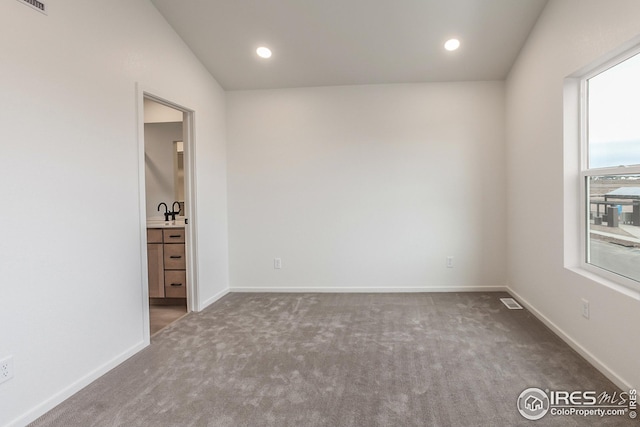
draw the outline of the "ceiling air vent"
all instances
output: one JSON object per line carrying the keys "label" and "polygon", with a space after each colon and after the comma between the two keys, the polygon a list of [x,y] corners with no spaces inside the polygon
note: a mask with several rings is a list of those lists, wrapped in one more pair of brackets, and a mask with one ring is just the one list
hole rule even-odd
{"label": "ceiling air vent", "polygon": [[35,0],[18,0],[19,2],[28,6],[46,15],[47,13],[47,8],[45,3],[41,1]]}
{"label": "ceiling air vent", "polygon": [[516,301],[512,298],[500,298],[501,302],[510,310],[523,309],[523,307]]}

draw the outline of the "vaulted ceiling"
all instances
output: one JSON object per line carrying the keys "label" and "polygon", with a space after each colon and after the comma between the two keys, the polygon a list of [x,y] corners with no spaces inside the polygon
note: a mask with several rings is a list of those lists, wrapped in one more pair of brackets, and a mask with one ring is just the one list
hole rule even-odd
{"label": "vaulted ceiling", "polygon": [[[391,83],[492,80],[501,80],[505,78],[538,17],[548,0],[179,0],[151,0],[157,8],[216,79],[227,90]],[[450,38],[460,39],[461,47],[452,53],[442,47]],[[267,46],[274,52],[270,59],[262,59],[256,55],[256,47]]]}

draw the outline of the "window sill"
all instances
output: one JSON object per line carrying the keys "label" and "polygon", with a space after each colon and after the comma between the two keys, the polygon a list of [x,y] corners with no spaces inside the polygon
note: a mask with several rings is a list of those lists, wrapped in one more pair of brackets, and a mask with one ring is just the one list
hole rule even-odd
{"label": "window sill", "polygon": [[[617,292],[634,299],[640,301],[640,291],[638,283],[630,279],[627,279],[599,268],[585,265],[585,266],[564,267],[568,270],[596,283],[611,289]],[[606,276],[613,276],[610,278]]]}

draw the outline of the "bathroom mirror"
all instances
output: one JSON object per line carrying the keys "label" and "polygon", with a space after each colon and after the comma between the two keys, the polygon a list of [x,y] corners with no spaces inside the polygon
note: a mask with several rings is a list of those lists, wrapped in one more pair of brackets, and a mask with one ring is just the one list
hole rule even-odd
{"label": "bathroom mirror", "polygon": [[157,211],[157,206],[164,201],[171,211],[174,201],[178,201],[180,205],[180,211],[178,215],[183,216],[185,196],[184,161],[183,126],[182,122],[156,122],[144,124],[145,139],[145,178],[147,219],[163,218],[163,213]]}
{"label": "bathroom mirror", "polygon": [[185,192],[184,185],[184,146],[183,141],[174,141],[174,178],[175,200],[179,202],[180,206],[180,211],[179,215],[184,215],[184,199],[185,201],[184,192]]}

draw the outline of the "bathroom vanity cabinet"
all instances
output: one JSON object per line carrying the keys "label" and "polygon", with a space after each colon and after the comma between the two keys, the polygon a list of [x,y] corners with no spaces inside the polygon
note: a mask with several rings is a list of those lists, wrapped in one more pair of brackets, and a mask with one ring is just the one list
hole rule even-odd
{"label": "bathroom vanity cabinet", "polygon": [[186,284],[185,239],[185,228],[173,227],[171,228],[147,228],[147,239],[149,294],[149,298],[186,298]]}

